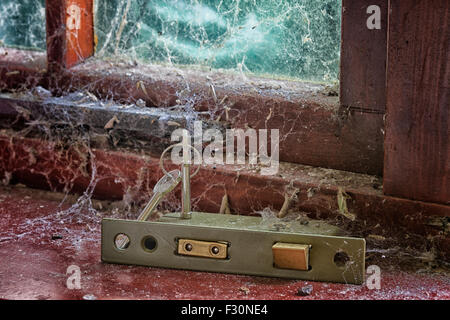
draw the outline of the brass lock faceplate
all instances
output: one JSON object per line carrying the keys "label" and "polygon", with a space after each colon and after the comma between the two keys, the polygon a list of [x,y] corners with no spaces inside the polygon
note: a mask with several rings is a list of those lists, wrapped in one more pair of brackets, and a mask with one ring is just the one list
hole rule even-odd
{"label": "brass lock faceplate", "polygon": [[[164,216],[158,221],[152,222],[112,219],[102,219],[102,261],[110,263],[130,264],[157,267],[265,276],[285,278],[360,284],[364,281],[365,265],[365,240],[360,238],[343,237],[340,229],[319,221],[310,221],[307,225],[297,222],[267,221],[258,217],[228,215],[194,212],[190,220],[180,219],[177,213]],[[129,241],[126,248],[117,248],[117,236],[128,237]],[[185,246],[190,243],[193,248]]]}
{"label": "brass lock faceplate", "polygon": [[201,241],[189,239],[178,239],[178,248],[177,253],[181,255],[200,257],[218,259],[227,259],[227,249],[228,245],[225,243],[206,241]]}

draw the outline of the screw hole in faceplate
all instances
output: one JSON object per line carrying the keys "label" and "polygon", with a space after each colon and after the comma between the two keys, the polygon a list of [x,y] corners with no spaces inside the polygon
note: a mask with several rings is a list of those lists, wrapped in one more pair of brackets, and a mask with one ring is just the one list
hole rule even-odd
{"label": "screw hole in faceplate", "polygon": [[145,251],[150,252],[152,252],[156,250],[157,246],[157,241],[154,237],[150,236],[147,236],[142,239],[142,245]]}
{"label": "screw hole in faceplate", "polygon": [[334,255],[334,259],[333,260],[336,266],[341,268],[345,267],[350,260],[350,258],[346,252],[343,251],[339,251]]}
{"label": "screw hole in faceplate", "polygon": [[129,236],[123,233],[120,233],[115,236],[114,241],[115,248],[119,250],[125,250],[129,247],[130,243],[130,239]]}

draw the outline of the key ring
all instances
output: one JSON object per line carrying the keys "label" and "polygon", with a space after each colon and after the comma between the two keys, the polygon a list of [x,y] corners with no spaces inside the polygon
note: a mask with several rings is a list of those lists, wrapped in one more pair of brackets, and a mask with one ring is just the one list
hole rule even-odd
{"label": "key ring", "polygon": [[[175,144],[168,147],[163,151],[160,157],[160,161],[159,163],[160,167],[165,175],[169,175],[170,176],[168,172],[165,169],[163,165],[164,159],[166,152],[177,146],[181,146],[184,147],[183,143],[177,143],[179,144]],[[191,145],[189,144],[188,146],[196,152],[200,157],[201,159],[201,155],[199,151]],[[200,165],[198,165],[198,167],[194,173],[190,176],[192,178],[198,173],[200,169]]]}

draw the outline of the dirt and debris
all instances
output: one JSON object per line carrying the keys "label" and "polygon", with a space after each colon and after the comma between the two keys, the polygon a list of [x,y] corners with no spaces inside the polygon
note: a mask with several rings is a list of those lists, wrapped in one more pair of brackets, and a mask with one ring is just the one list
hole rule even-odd
{"label": "dirt and debris", "polygon": [[309,284],[309,285],[304,286],[298,289],[296,293],[297,296],[308,296],[312,294],[313,292],[313,286]]}
{"label": "dirt and debris", "polygon": [[222,199],[220,208],[219,213],[222,214],[231,214],[231,211],[229,205],[228,198],[228,194],[227,196],[226,192]]}
{"label": "dirt and debris", "polygon": [[339,93],[340,87],[338,82],[331,85],[326,85],[324,89],[320,92],[323,92],[321,93],[327,96],[331,96],[335,97],[339,96]]}
{"label": "dirt and debris", "polygon": [[239,290],[239,291],[245,295],[248,295],[250,293],[250,289],[246,287],[242,286],[244,287],[240,287]]}
{"label": "dirt and debris", "polygon": [[63,239],[63,236],[60,234],[54,234],[51,236],[51,240],[59,240]]}
{"label": "dirt and debris", "polygon": [[369,233],[368,238],[371,239],[378,241],[385,241],[386,239],[386,237],[380,235],[370,234]]}
{"label": "dirt and debris", "polygon": [[289,210],[292,204],[292,203],[297,196],[297,194],[299,191],[299,189],[295,189],[292,193],[291,195],[285,194],[285,199],[283,204],[278,214],[278,218],[283,218],[288,214],[288,210]]}
{"label": "dirt and debris", "polygon": [[345,217],[353,221],[357,218],[355,215],[349,212],[347,205],[347,200],[351,200],[351,198],[340,186],[338,189],[337,196],[337,200],[339,211],[340,214]]}
{"label": "dirt and debris", "polygon": [[142,99],[138,99],[136,102],[136,104],[138,107],[145,108],[146,106],[146,102]]}
{"label": "dirt and debris", "polygon": [[118,120],[117,116],[115,116],[109,120],[105,125],[104,128],[105,130],[109,130],[113,129],[116,124],[120,123],[119,118]]}

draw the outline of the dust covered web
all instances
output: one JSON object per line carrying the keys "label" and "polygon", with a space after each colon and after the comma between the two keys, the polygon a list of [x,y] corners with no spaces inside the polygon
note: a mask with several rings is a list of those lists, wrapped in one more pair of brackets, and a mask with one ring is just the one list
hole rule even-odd
{"label": "dust covered web", "polygon": [[0,46],[16,47],[30,49],[41,50],[45,50],[46,46],[46,35],[45,28],[46,24],[45,19],[45,0],[0,0]]}
{"label": "dust covered web", "polygon": [[98,57],[119,56],[146,62],[171,65],[198,67],[208,69],[222,69],[277,78],[288,78],[324,82],[334,82],[338,79],[340,51],[340,32],[341,0],[256,0],[250,1],[230,0],[113,0],[96,2],[95,17],[96,34],[98,38],[97,53]]}

